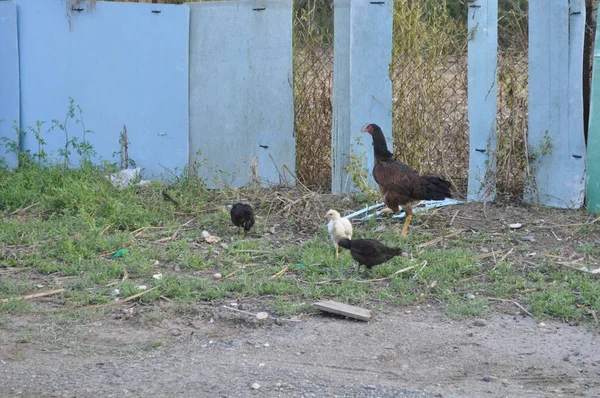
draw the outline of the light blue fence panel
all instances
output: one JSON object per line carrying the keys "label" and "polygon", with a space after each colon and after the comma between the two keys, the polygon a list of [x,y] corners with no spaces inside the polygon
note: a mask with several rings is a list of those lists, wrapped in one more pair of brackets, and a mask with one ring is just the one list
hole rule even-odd
{"label": "light blue fence panel", "polygon": [[[58,155],[58,149],[65,147],[65,134],[58,129],[45,133],[54,118],[64,123],[70,96],[82,108],[85,127],[94,131],[87,137],[97,154],[96,159],[118,161],[112,154],[120,150],[119,139],[121,130],[126,124],[129,144],[128,156],[145,169],[144,177],[150,178],[181,169],[186,165],[188,157],[188,74],[189,7],[183,5],[174,5],[96,2],[95,8],[88,10],[88,3],[78,4],[82,11],[70,11],[70,24],[67,18],[65,2],[60,0],[18,0],[21,77],[21,127],[34,126],[37,120],[46,122],[42,129],[43,138],[48,144],[46,150]],[[37,140],[29,132],[24,141],[24,150],[37,151]],[[82,126],[71,119],[67,127],[69,136],[82,135]],[[74,153],[70,162],[77,164],[78,156]],[[76,108],[75,119],[79,116]]]}
{"label": "light blue fence panel", "polygon": [[498,0],[477,0],[468,4],[468,29],[469,33],[468,50],[468,110],[470,146],[468,190],[468,200],[478,201],[493,200],[495,196],[496,181],[493,176],[496,166],[496,156],[497,124],[496,120],[497,108],[497,64],[498,42],[497,26],[498,12]]}
{"label": "light blue fence panel", "polygon": [[197,164],[199,176],[212,188],[222,186],[239,187],[259,178],[263,185],[295,182],[285,168],[295,171],[295,149],[292,74],[292,0],[259,0],[252,1],[189,3],[191,10],[190,71],[190,162]]}
{"label": "light blue fence panel", "polygon": [[585,192],[585,161],[586,157],[583,127],[582,74],[585,7],[583,0],[560,1],[530,0],[529,7],[529,112],[528,142],[533,180],[529,185],[526,199],[548,206],[563,208],[578,208],[582,206]]}
{"label": "light blue fence panel", "polygon": [[587,145],[587,207],[590,212],[596,213],[600,213],[600,19],[598,19],[596,29],[596,34],[594,46],[593,69],[592,85],[590,107],[590,114]]}
{"label": "light blue fence panel", "polygon": [[393,1],[361,1],[335,0],[334,42],[334,106],[332,134],[332,192],[347,192],[355,189],[351,175],[346,171],[352,154],[362,160],[363,166],[368,175],[368,181],[375,187],[371,174],[374,159],[370,136],[360,131],[366,123],[377,123],[388,138],[388,149],[391,150],[392,120],[392,87],[389,74],[392,52]]}
{"label": "light blue fence panel", "polygon": [[4,158],[10,167],[15,167],[18,162],[18,157],[16,153],[12,152],[6,153],[9,148],[5,139],[9,140],[18,145],[19,111],[19,64],[18,47],[17,24],[17,13],[16,4],[12,1],[0,1],[0,159]]}

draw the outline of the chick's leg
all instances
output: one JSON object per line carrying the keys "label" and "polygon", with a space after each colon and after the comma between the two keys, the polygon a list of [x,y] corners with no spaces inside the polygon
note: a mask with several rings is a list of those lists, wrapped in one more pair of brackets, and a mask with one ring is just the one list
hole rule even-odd
{"label": "chick's leg", "polygon": [[406,216],[404,226],[401,233],[401,236],[406,236],[410,222],[411,219],[413,214],[412,208],[410,205],[406,205],[404,209],[406,213]]}

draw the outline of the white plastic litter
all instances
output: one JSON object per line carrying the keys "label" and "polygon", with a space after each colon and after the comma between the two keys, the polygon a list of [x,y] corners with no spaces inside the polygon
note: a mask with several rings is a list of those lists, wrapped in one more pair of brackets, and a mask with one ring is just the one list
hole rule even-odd
{"label": "white plastic litter", "polygon": [[125,169],[118,172],[107,177],[116,188],[124,189],[133,184],[140,186],[147,185],[151,183],[149,180],[141,180],[141,168],[140,167],[132,169]]}
{"label": "white plastic litter", "polygon": [[[449,198],[441,201],[422,201],[417,205],[413,206],[413,213],[417,213],[425,210],[459,204],[466,203],[463,201]],[[379,217],[381,210],[385,207],[384,203],[379,203],[371,206],[344,217],[351,219],[373,210],[374,212],[363,217],[354,219],[355,222],[365,221],[375,216],[380,220],[386,219],[388,217]],[[392,217],[393,218],[404,218],[406,214],[404,211]]]}

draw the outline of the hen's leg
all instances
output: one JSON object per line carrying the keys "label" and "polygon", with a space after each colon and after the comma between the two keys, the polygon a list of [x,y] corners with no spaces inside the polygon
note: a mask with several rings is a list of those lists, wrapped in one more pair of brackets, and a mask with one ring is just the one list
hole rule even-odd
{"label": "hen's leg", "polygon": [[340,257],[339,256],[339,246],[337,245],[335,245],[336,253],[336,258]]}
{"label": "hen's leg", "polygon": [[406,236],[408,230],[409,224],[413,214],[412,208],[410,205],[406,205],[404,209],[406,213],[406,216],[404,226],[401,233],[401,236]]}

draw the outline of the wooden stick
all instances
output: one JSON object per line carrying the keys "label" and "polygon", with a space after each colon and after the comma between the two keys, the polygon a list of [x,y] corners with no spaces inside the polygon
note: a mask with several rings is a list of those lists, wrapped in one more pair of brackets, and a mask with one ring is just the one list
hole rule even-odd
{"label": "wooden stick", "polygon": [[[241,310],[236,308],[230,307],[223,305],[222,308],[241,313],[255,317],[258,316],[256,315],[258,314],[247,311]],[[286,318],[275,318],[270,316],[268,317],[274,320],[288,321],[293,322],[301,322],[301,320],[292,319]]]}
{"label": "wooden stick", "polygon": [[24,208],[21,208],[14,211],[10,213],[9,212],[9,217],[10,216],[27,211],[28,210],[35,206],[40,204],[40,202],[36,202]]}
{"label": "wooden stick", "polygon": [[509,255],[514,251],[514,248],[511,248],[509,252],[508,252],[500,258],[499,262],[503,262],[508,256]]}
{"label": "wooden stick", "polygon": [[490,257],[494,257],[496,254],[500,254],[504,252],[504,250],[496,250],[498,251],[493,251],[489,253],[485,253],[472,257],[475,259],[482,259]]}
{"label": "wooden stick", "polygon": [[235,250],[236,252],[243,253],[262,253],[266,254],[268,253],[272,253],[272,251],[258,250],[249,249],[247,250]]}
{"label": "wooden stick", "polygon": [[117,301],[113,301],[105,304],[94,305],[85,307],[76,308],[72,308],[52,310],[34,311],[36,313],[60,313],[69,312],[82,311],[94,309],[98,309],[113,306],[120,305],[126,302],[133,300],[154,290],[158,288],[158,286],[154,287],[137,294],[130,296],[125,299]]}
{"label": "wooden stick", "polygon": [[531,317],[531,318],[536,319],[529,311],[525,309],[522,305],[515,301],[513,301],[513,305],[514,304],[525,313]]}
{"label": "wooden stick", "polygon": [[355,282],[364,283],[376,282],[388,280],[392,279],[392,277],[398,274],[403,273],[412,269],[416,267],[416,265],[414,265],[399,270],[395,272],[391,275],[387,277],[383,278],[367,280],[355,280]]}
{"label": "wooden stick", "polygon": [[419,248],[423,248],[440,242],[444,240],[442,239],[447,239],[459,235],[462,231],[463,230],[455,232],[454,232],[445,236],[436,238],[427,242],[422,243],[417,246]]}
{"label": "wooden stick", "polygon": [[225,276],[224,279],[226,279],[232,276],[241,271],[241,269],[238,269],[234,271]]}
{"label": "wooden stick", "polygon": [[58,289],[44,292],[27,295],[22,296],[14,298],[8,298],[0,299],[0,302],[5,303],[6,303],[12,300],[26,300],[34,298],[43,297],[53,295],[64,292],[66,290],[62,288]]}
{"label": "wooden stick", "polygon": [[461,210],[456,210],[456,211],[453,216],[449,224],[449,226],[453,226],[452,225],[460,211]]}
{"label": "wooden stick", "polygon": [[281,276],[286,273],[289,268],[288,265],[281,270],[275,274],[270,277],[269,276],[269,280],[276,278],[280,276]]}

